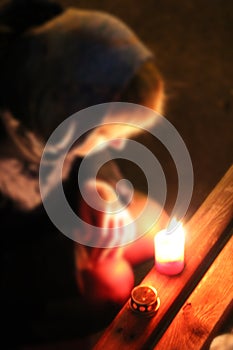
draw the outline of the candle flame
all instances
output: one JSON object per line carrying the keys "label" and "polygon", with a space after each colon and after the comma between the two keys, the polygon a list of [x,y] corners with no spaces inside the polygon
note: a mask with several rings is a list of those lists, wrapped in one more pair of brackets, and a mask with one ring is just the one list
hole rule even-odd
{"label": "candle flame", "polygon": [[176,217],[173,217],[170,222],[167,228],[167,233],[169,234],[173,232],[178,228],[182,227],[182,223],[178,221],[177,221]]}

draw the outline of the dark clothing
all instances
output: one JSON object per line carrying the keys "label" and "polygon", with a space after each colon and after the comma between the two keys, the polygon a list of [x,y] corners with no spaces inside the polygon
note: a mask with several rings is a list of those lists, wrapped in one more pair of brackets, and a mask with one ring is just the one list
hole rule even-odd
{"label": "dark clothing", "polygon": [[[88,311],[88,306],[85,306],[79,293],[75,279],[74,248],[74,242],[57,230],[49,218],[42,204],[30,210],[23,210],[15,206],[14,200],[1,194],[0,205],[1,235],[1,314],[3,319],[4,329],[3,335],[17,343],[32,342],[61,339],[91,332],[106,324],[117,311],[117,306],[111,305],[106,319],[95,320]],[[63,184],[65,194],[68,201],[73,210],[78,213],[78,206],[80,195],[77,185],[77,173],[81,159],[76,159],[73,164],[68,178]],[[113,164],[106,170],[102,172],[102,178],[109,176],[112,181],[120,175],[115,172],[117,166]],[[97,158],[96,154],[94,159],[90,159],[90,164],[94,166],[93,161]],[[10,338],[13,331],[15,338]],[[92,173],[90,168],[90,178]]]}
{"label": "dark clothing", "polygon": [[[1,13],[0,22],[6,25],[4,36],[7,45],[1,45],[2,50],[0,60],[2,62],[0,107],[10,111],[14,118],[7,122],[4,116],[4,124],[14,128],[15,134],[27,134],[32,131],[44,143],[59,124],[71,114],[99,103],[115,101],[140,67],[146,62],[153,59],[153,55],[127,26],[115,17],[101,12],[70,9],[61,12],[55,8],[55,18],[48,17],[44,22],[39,18],[34,27],[30,16],[31,6],[18,6],[19,14],[15,13],[16,7],[8,8],[6,12]],[[91,320],[91,313],[82,302],[75,280],[74,251],[74,242],[59,232],[51,222],[40,200],[37,171],[23,175],[22,164],[18,161],[19,171],[11,174],[11,159],[4,155],[6,168],[10,169],[9,175],[3,170],[0,158],[0,201],[1,243],[1,311],[4,327],[2,334],[8,342],[13,341],[17,344],[23,342],[50,340],[92,331],[96,327],[102,327],[101,319]],[[80,194],[77,188],[77,169],[81,159],[76,159],[64,184],[65,191],[68,201],[74,212],[78,213]],[[102,178],[112,184],[119,175],[115,167],[110,171],[103,171]],[[100,316],[108,318],[116,311],[111,305],[110,312]],[[18,146],[14,136],[10,135],[11,141]],[[25,23],[23,14],[27,14],[28,27]],[[19,123],[19,128],[14,127]]]}

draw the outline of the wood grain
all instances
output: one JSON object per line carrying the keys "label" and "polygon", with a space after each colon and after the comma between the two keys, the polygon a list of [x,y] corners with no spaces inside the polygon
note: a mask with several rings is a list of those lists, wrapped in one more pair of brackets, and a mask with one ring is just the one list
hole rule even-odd
{"label": "wood grain", "polygon": [[159,350],[169,349],[176,350],[186,350],[209,349],[210,343],[214,335],[220,327],[225,315],[232,312],[233,304],[233,283],[232,285],[233,271],[232,257],[233,247],[233,236],[220,253],[191,295],[185,303],[167,330],[154,349]]}
{"label": "wood grain", "polygon": [[94,348],[96,350],[101,349],[115,350],[119,348],[122,350],[131,348],[135,350],[152,349],[152,344],[156,344],[169,325],[184,302],[198,283],[229,238],[231,234],[227,228],[233,216],[233,167],[232,165],[225,175],[213,190],[191,219],[185,226],[186,235],[185,256],[185,268],[181,275],[170,277],[158,273],[153,266],[151,270],[141,283],[150,284],[156,288],[161,301],[161,305],[156,316],[150,319],[145,319],[136,315],[130,310],[127,302],[113,321],[106,330]]}

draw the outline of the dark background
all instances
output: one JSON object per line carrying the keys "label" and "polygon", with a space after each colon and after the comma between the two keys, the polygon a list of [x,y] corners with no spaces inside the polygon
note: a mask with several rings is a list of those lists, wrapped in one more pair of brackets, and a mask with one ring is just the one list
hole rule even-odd
{"label": "dark background", "polygon": [[[129,25],[149,48],[155,53],[157,65],[161,72],[165,81],[167,99],[164,115],[176,128],[184,140],[189,151],[193,163],[194,173],[194,188],[193,195],[187,216],[190,217],[225,173],[232,163],[233,137],[232,138],[233,124],[232,110],[233,106],[233,71],[232,67],[233,57],[233,2],[229,0],[184,0],[180,1],[168,0],[119,0],[111,1],[107,0],[73,1],[63,0],[59,2],[65,6],[73,6],[85,9],[93,9],[106,11],[117,16]],[[171,210],[177,187],[176,172],[172,161],[165,151],[149,138],[143,140],[160,159],[167,179],[168,193],[171,199],[166,207]],[[139,188],[144,188],[141,179],[139,175],[135,180]],[[128,168],[128,177],[132,176],[132,170]]]}

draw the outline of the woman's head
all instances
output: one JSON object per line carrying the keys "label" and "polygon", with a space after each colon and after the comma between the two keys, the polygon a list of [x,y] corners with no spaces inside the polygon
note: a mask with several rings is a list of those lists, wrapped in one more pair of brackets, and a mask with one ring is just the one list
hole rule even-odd
{"label": "woman's head", "polygon": [[[4,71],[2,75],[2,86],[4,86],[1,103],[2,110],[8,110],[18,122],[21,128],[33,133],[41,140],[45,142],[55,128],[65,119],[75,112],[99,103],[120,101],[141,104],[161,112],[161,108],[163,97],[163,85],[162,80],[153,62],[153,55],[126,25],[114,17],[101,12],[72,9],[61,11],[54,11],[54,18],[46,18],[45,24],[37,21],[37,25],[29,29],[18,26],[18,32],[23,32],[16,35],[14,31],[10,43],[5,51],[4,62]],[[114,132],[113,137],[121,136],[111,128],[108,133]],[[100,131],[101,136],[107,132],[106,127]],[[130,130],[125,130],[125,134],[130,134]],[[85,147],[82,146],[82,152],[86,152]],[[95,137],[98,138],[99,133],[95,132]],[[40,1],[31,1],[35,3],[43,3]],[[10,118],[3,118],[4,122]],[[44,9],[46,13],[46,4]]]}
{"label": "woman's head", "polygon": [[[101,127],[97,128],[87,137],[86,137],[77,150],[77,153],[83,156],[97,145],[106,144],[106,141],[112,140],[108,142],[109,146],[118,149],[122,149],[125,143],[123,140],[134,136],[142,132],[142,128],[151,128],[155,123],[155,113],[150,113],[149,111],[143,115],[135,116],[133,109],[127,104],[125,113],[120,113],[121,108],[116,107],[117,112],[112,114],[110,110],[103,120],[103,124]],[[164,85],[163,80],[153,61],[152,60],[148,60],[140,66],[128,83],[111,102],[123,102],[130,103],[147,107],[161,114],[163,110],[164,100]],[[137,124],[140,128],[131,127],[130,123]],[[109,123],[114,123],[112,122],[120,123],[115,125],[106,125]]]}

